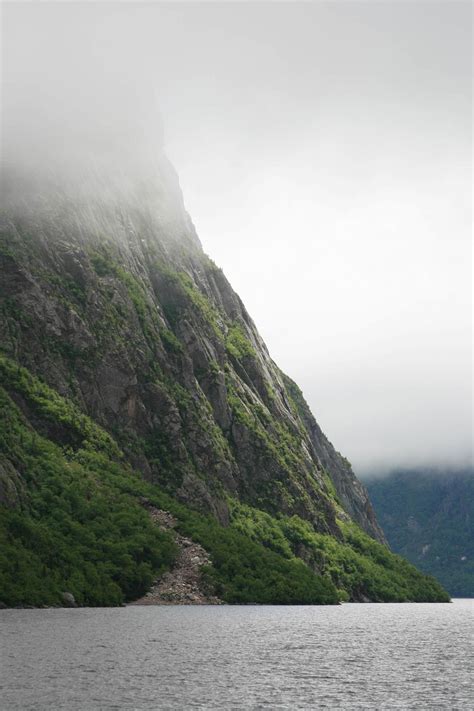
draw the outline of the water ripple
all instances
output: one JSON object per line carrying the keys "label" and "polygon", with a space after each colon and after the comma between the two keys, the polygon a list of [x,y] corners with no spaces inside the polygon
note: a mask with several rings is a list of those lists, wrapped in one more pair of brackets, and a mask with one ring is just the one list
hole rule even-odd
{"label": "water ripple", "polygon": [[276,711],[327,709],[334,711],[370,710],[395,711],[439,710],[464,711],[474,708],[470,663],[473,653],[473,601],[456,601],[452,604],[401,605],[344,605],[340,608],[235,606],[231,607],[136,607],[112,609],[42,610],[0,610],[0,711],[96,711],[216,710],[269,709]]}

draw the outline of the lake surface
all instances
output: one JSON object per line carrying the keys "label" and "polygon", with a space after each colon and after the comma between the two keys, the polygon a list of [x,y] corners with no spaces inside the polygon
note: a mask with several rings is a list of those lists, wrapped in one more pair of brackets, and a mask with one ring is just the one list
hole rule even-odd
{"label": "lake surface", "polygon": [[0,709],[7,711],[30,709],[88,711],[98,709],[376,709],[448,709],[474,709],[472,680],[474,600],[457,600],[452,604],[347,604],[337,607],[230,606],[214,607],[134,607],[111,609],[0,610]]}

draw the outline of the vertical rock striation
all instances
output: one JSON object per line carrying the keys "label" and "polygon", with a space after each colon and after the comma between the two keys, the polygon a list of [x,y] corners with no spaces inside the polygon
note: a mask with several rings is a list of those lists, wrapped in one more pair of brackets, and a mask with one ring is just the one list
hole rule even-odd
{"label": "vertical rock striation", "polygon": [[[175,172],[163,156],[154,169],[136,180],[108,182],[93,174],[80,184],[29,184],[8,172],[5,181],[5,201],[0,220],[0,341],[4,353],[37,375],[72,401],[116,438],[131,464],[182,502],[214,515],[223,525],[229,522],[229,496],[273,515],[296,515],[308,521],[316,531],[340,537],[337,518],[349,517],[374,538],[385,542],[364,487],[322,432],[297,386],[277,368],[247,311],[222,272],[203,251],[190,218],[185,211]],[[13,496],[5,482],[0,487],[3,499]]]}

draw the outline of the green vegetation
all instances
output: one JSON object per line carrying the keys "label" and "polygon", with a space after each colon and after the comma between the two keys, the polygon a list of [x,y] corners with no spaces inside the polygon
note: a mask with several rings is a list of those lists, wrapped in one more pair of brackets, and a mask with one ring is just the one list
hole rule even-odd
{"label": "green vegetation", "polygon": [[454,597],[474,597],[474,486],[474,475],[471,468],[458,471],[411,470],[394,472],[387,476],[366,482],[375,510],[392,549],[409,560],[421,570],[436,577]]}
{"label": "green vegetation", "polygon": [[364,533],[353,523],[338,522],[342,535],[339,541],[335,537],[315,532],[311,525],[297,516],[287,517],[283,516],[273,517],[263,512],[236,502],[232,502],[232,528],[286,557],[302,556],[309,566],[332,582],[340,592],[340,598],[357,600],[367,598],[376,601],[448,601],[449,597],[435,579],[422,574],[412,565],[402,558],[390,552],[387,548]]}
{"label": "green vegetation", "polygon": [[[322,500],[330,498],[330,491],[321,488],[308,467],[301,445],[301,437],[287,425],[275,418],[267,408],[253,401],[246,401],[246,395],[242,390],[238,390],[235,381],[228,374],[227,379],[227,397],[229,406],[236,421],[243,425],[253,436],[259,451],[262,455],[266,454],[288,475],[281,481],[275,480],[270,483],[266,492],[262,487],[259,505],[274,515],[281,508],[280,504],[283,500],[290,506],[295,503],[295,495],[310,508],[314,509],[314,518],[323,518],[323,513],[310,499],[308,488],[312,489],[316,500],[320,504]],[[275,493],[279,493],[280,501],[276,498]]]}
{"label": "green vegetation", "polygon": [[[102,248],[102,251],[94,251],[90,252],[91,263],[98,277],[114,277],[124,286],[135,311],[145,338],[152,350],[156,339],[155,331],[159,330],[159,322],[155,311],[147,299],[145,288],[139,279],[117,263],[108,248]],[[117,314],[112,315],[110,307],[107,314],[108,325],[117,325]],[[171,343],[171,339],[170,332],[164,329],[163,334],[165,347]],[[109,296],[107,290],[102,289],[103,296]],[[176,343],[172,342],[173,347],[177,353]]]}
{"label": "green vegetation", "polygon": [[46,272],[43,276],[48,283],[54,287],[56,287],[58,291],[67,293],[72,302],[81,307],[85,306],[86,300],[86,290],[84,284],[71,276],[61,275]]}
{"label": "green vegetation", "polygon": [[[272,515],[230,499],[231,526],[224,528],[214,519],[183,506],[163,490],[142,480],[124,461],[123,454],[114,439],[69,401],[3,355],[0,359],[0,376],[4,387],[0,389],[0,472],[16,472],[11,481],[17,495],[4,496],[0,511],[0,600],[9,605],[59,605],[63,591],[72,592],[80,605],[116,605],[143,595],[155,577],[171,566],[177,551],[171,536],[154,527],[139,497],[146,497],[153,505],[169,511],[178,519],[178,530],[201,544],[209,553],[214,564],[204,571],[209,587],[227,603],[334,604],[339,600],[367,598],[380,601],[448,600],[447,596],[435,580],[418,572],[415,568],[360,531],[356,525],[340,522],[341,540],[318,532],[307,522],[296,516]],[[165,469],[175,467],[167,442],[161,442],[159,431],[154,442],[136,442],[150,457],[155,456]],[[189,408],[189,393],[181,388],[184,407]],[[21,411],[12,399],[21,404]]]}
{"label": "green vegetation", "polygon": [[181,343],[179,340],[171,330],[164,328],[160,329],[160,337],[163,344],[165,348],[169,353],[180,354],[184,351]]}
{"label": "green vegetation", "polygon": [[[2,387],[0,393],[0,463],[8,461],[20,475],[28,491],[19,508],[0,506],[0,599],[7,605],[29,604],[38,605],[59,604],[64,591],[72,592],[79,604],[96,605],[115,605],[142,595],[150,585],[155,575],[169,567],[175,557],[175,545],[169,536],[153,526],[149,517],[137,500],[123,492],[123,479],[133,479],[133,475],[109,457],[117,448],[108,446],[109,441],[105,432],[98,439],[94,424],[81,422],[79,431],[89,430],[92,439],[85,439],[78,448],[58,446],[32,429]],[[56,399],[46,415],[57,414],[60,423],[68,404],[60,408]],[[30,402],[36,402],[37,392],[32,391]]]}
{"label": "green vegetation", "polygon": [[288,470],[294,463],[298,461],[301,454],[300,444],[295,436],[287,428],[276,422],[268,410],[259,404],[253,403],[246,404],[243,394],[237,392],[232,380],[228,377],[227,381],[228,403],[236,420],[251,431],[277,460],[282,468]]}
{"label": "green vegetation", "polygon": [[[162,239],[154,218],[132,219],[140,236],[127,244],[123,222],[128,206],[120,216],[99,206],[96,221],[66,202],[60,209],[31,210],[31,216],[10,215],[0,255],[6,280],[1,301],[3,352],[24,362],[69,393],[69,401],[8,358],[0,358],[1,407],[0,418],[0,599],[9,604],[58,604],[63,591],[72,592],[80,604],[117,604],[141,595],[155,577],[172,564],[175,553],[172,537],[154,528],[140,496],[176,515],[179,530],[204,545],[214,561],[206,573],[209,585],[227,602],[330,603],[342,599],[404,600],[447,599],[439,586],[346,522],[332,479],[318,464],[328,444],[308,441],[316,424],[300,390],[269,361],[247,328],[245,312],[222,274],[203,254],[191,231],[180,239]],[[229,500],[229,527],[177,503],[178,494],[207,511],[216,510],[224,516],[228,492],[251,505]],[[160,487],[149,484],[132,471],[130,462],[148,464],[150,476]],[[79,409],[84,401],[109,431],[102,429]]]}
{"label": "green vegetation", "polygon": [[37,421],[39,430],[48,434],[50,430],[54,430],[54,438],[63,445],[82,449],[90,452],[104,454],[115,459],[120,459],[122,455],[117,445],[111,436],[80,411],[76,405],[62,397],[54,390],[29,373],[27,369],[23,368],[7,357],[0,355],[0,373],[1,381],[6,389],[22,396]]}
{"label": "green vegetation", "polygon": [[146,325],[146,319],[149,311],[147,302],[145,297],[145,293],[143,288],[139,281],[129,272],[118,266],[116,268],[116,275],[119,279],[126,287],[130,298],[135,308],[138,317],[142,326]]}
{"label": "green vegetation", "polygon": [[108,252],[104,250],[102,253],[98,252],[92,252],[90,256],[91,262],[95,271],[99,277],[107,276],[115,276],[117,271],[117,266]]}
{"label": "green vegetation", "polygon": [[[170,511],[178,518],[180,530],[202,544],[211,554],[214,565],[206,571],[208,582],[226,602],[240,602],[326,604],[337,602],[338,596],[332,584],[316,575],[300,560],[286,558],[230,528],[223,528],[212,518],[203,516],[179,504],[157,487],[146,483],[121,462],[121,452],[113,439],[74,406],[20,367],[3,357],[0,361],[4,388],[0,389],[0,462],[9,462],[19,474],[26,490],[20,506],[0,505],[0,600],[9,605],[27,604],[40,605],[60,604],[63,591],[72,592],[80,605],[114,605],[142,596],[154,577],[170,567],[175,554],[175,547],[169,535],[155,528],[138,498],[144,495],[155,505]],[[8,394],[21,395],[25,410],[23,415]],[[39,434],[32,422],[42,430],[49,435]]]}
{"label": "green vegetation", "polygon": [[248,357],[255,357],[255,351],[253,347],[245,334],[241,324],[234,322],[229,328],[226,339],[226,348],[228,353],[238,360]]}
{"label": "green vegetation", "polygon": [[288,604],[336,604],[339,599],[337,592],[330,581],[315,574],[300,560],[295,558],[289,559],[254,541],[234,528],[223,528],[213,518],[201,516],[161,494],[156,493],[149,498],[155,503],[169,510],[178,518],[180,531],[200,543],[210,554],[214,565],[206,570],[208,582],[225,602],[233,603]]}
{"label": "green vegetation", "polygon": [[279,521],[267,513],[244,504],[230,498],[231,524],[233,528],[254,541],[260,542],[266,547],[282,555],[286,558],[292,558],[294,555],[289,541],[283,532]]}
{"label": "green vegetation", "polygon": [[196,288],[191,278],[184,272],[176,272],[179,283],[193,305],[200,313],[204,320],[210,325],[218,339],[222,341],[222,319],[219,313],[207,298],[200,290]]}
{"label": "green vegetation", "polygon": [[160,261],[156,261],[154,265],[156,269],[161,275],[173,288],[175,292],[174,299],[166,301],[163,305],[163,309],[167,319],[173,328],[177,323],[183,310],[189,308],[195,311],[201,318],[212,330],[215,336],[221,341],[223,340],[223,317],[206,296],[197,288],[189,275],[183,271],[176,271],[171,269]]}

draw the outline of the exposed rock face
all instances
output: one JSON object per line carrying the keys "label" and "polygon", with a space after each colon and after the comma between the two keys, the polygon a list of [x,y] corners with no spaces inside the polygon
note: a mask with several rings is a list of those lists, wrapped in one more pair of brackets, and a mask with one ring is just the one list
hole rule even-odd
{"label": "exposed rock face", "polygon": [[339,499],[345,510],[350,516],[355,521],[367,532],[379,540],[384,540],[384,535],[378,523],[365,487],[356,477],[348,460],[337,451],[324,434],[312,414],[297,385],[286,376],[283,375],[286,386],[298,408],[300,416],[309,434],[316,458],[329,473],[336,490]]}
{"label": "exposed rock face", "polygon": [[[85,195],[70,197],[67,191],[56,190],[54,198],[34,190],[21,203],[15,197],[15,185],[7,180],[7,201],[1,216],[0,280],[0,342],[4,351],[68,397],[116,437],[130,462],[150,481],[156,482],[184,502],[214,515],[225,525],[229,516],[227,499],[229,495],[271,513],[298,514],[320,531],[340,536],[335,517],[349,515],[372,536],[384,541],[364,487],[355,477],[348,462],[336,452],[315,421],[298,388],[277,368],[246,310],[220,269],[203,253],[192,223],[184,208],[175,175],[164,158],[157,171],[133,191],[111,194],[90,188]],[[22,487],[1,484],[0,496],[12,502]],[[67,446],[67,434],[58,430],[47,435]]]}
{"label": "exposed rock face", "polygon": [[62,595],[62,601],[65,607],[72,608],[76,608],[77,604],[73,594],[69,592],[63,592]]}
{"label": "exposed rock face", "polygon": [[12,508],[19,506],[22,501],[24,493],[24,484],[20,475],[10,461],[0,459],[0,503],[9,507]]}

